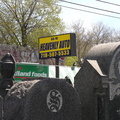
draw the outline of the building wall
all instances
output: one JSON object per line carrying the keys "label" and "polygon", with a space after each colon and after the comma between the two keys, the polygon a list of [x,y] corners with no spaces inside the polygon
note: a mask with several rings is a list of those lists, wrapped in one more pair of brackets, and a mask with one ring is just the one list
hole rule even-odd
{"label": "building wall", "polygon": [[[38,49],[37,48],[23,47],[18,46],[14,45],[8,45],[0,44],[0,60],[5,54],[10,53],[11,53],[14,57],[17,63],[18,62],[25,62],[38,63],[42,64],[55,65],[55,61],[54,57],[53,59],[43,59],[45,60],[39,59]],[[60,65],[64,65],[65,64],[65,60],[61,61],[60,59]]]}

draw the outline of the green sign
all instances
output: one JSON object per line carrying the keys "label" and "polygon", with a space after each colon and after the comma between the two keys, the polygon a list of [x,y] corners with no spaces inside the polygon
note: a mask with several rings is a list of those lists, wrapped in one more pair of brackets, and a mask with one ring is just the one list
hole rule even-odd
{"label": "green sign", "polygon": [[14,75],[15,82],[16,81],[20,81],[25,78],[29,78],[40,77],[48,77],[49,73],[49,69],[48,66],[43,65],[45,66],[38,64],[28,64],[20,63],[16,63],[16,71]]}

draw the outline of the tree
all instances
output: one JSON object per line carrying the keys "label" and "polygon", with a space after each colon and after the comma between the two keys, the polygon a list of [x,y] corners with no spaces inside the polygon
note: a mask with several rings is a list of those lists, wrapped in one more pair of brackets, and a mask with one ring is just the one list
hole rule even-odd
{"label": "tree", "polygon": [[119,42],[120,40],[120,30],[114,30],[113,39],[114,41]]}
{"label": "tree", "polygon": [[61,12],[61,8],[56,4],[57,2],[57,0],[1,0],[0,15],[0,34],[1,32],[0,38],[0,42],[3,44],[15,44],[21,46],[26,46],[28,45],[33,47],[37,45],[38,37],[41,37],[55,34],[61,31],[63,31],[64,27],[64,25],[59,17],[59,13]]}
{"label": "tree", "polygon": [[76,60],[77,66],[81,66],[81,65],[86,54],[88,52],[92,45],[92,41],[91,40],[93,39],[90,39],[94,36],[90,36],[92,35],[88,32],[84,30],[86,29],[83,27],[83,22],[80,20],[78,21],[74,23],[73,22],[71,29],[72,27],[72,33],[73,31],[76,35],[76,46],[77,60],[78,58],[77,62]]}
{"label": "tree", "polygon": [[[66,57],[66,66],[77,66],[76,62],[77,60],[78,62],[78,58],[75,56],[71,56],[73,57]],[[76,65],[74,65],[75,63]]]}
{"label": "tree", "polygon": [[106,25],[105,25],[101,22],[97,22],[99,23],[94,24],[92,27],[91,33],[93,34],[93,38],[91,39],[93,39],[95,46],[97,44],[111,42],[113,41],[113,35],[112,37],[113,33],[113,29],[112,29]]}
{"label": "tree", "polygon": [[[81,66],[82,63],[86,55],[91,48],[95,45],[102,43],[112,42],[115,41],[116,38],[117,40],[119,39],[119,35],[118,33],[116,37],[115,36],[115,31],[109,27],[100,22],[97,23],[92,26],[92,29],[88,30],[86,30],[83,26],[83,22],[80,20],[72,24],[71,28],[72,32],[74,32],[76,35],[76,51],[77,55],[77,61],[75,61],[77,64],[77,66]],[[72,57],[72,62],[74,60],[76,60],[76,59],[73,59]],[[68,62],[70,58],[71,59],[70,57],[69,59],[67,59]]]}

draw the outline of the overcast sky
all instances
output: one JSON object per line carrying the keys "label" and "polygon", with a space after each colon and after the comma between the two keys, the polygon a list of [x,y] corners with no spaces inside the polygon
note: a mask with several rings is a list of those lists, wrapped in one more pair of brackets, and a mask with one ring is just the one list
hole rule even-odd
{"label": "overcast sky", "polygon": [[[105,23],[104,24],[116,29],[120,29],[120,14],[119,15],[120,11],[120,6],[113,5],[101,2],[94,0],[66,0],[64,1],[68,1],[70,2],[79,4],[88,6],[88,7],[84,7],[79,5],[72,4],[65,2],[60,2],[59,0],[59,5],[61,5],[74,8],[77,9],[82,9],[80,10],[76,10],[63,7],[62,8],[62,14],[61,12],[60,16],[67,25],[69,25],[73,22],[80,20],[82,20],[84,22],[84,26],[90,28],[91,24],[93,24],[99,22]],[[117,17],[119,18],[119,19],[105,16],[94,14],[86,12],[81,11],[81,10],[85,10],[90,12],[94,12],[98,13],[112,16]],[[109,2],[120,5],[120,0],[103,0],[101,1]],[[89,9],[89,5],[91,7],[99,8],[97,9],[102,9],[115,12],[117,13],[113,13],[99,10],[90,8]]]}

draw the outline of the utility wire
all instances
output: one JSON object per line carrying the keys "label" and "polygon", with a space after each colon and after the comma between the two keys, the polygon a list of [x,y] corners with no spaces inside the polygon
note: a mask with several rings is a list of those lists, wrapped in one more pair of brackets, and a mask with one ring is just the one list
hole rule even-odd
{"label": "utility wire", "polygon": [[120,14],[119,12],[111,11],[103,9],[90,6],[85,5],[72,2],[71,2],[64,0],[59,0],[59,1],[72,4],[85,7],[94,9],[103,11],[112,13],[116,14]]}
{"label": "utility wire", "polygon": [[112,16],[113,15],[108,15],[100,13],[89,11],[76,8],[66,6],[62,5],[59,5],[59,6],[67,8],[76,10],[86,12],[99,15],[110,17],[120,19],[120,17]]}
{"label": "utility wire", "polygon": [[117,6],[120,6],[119,4],[117,4],[113,3],[100,0],[95,0],[97,1],[109,4]]}

